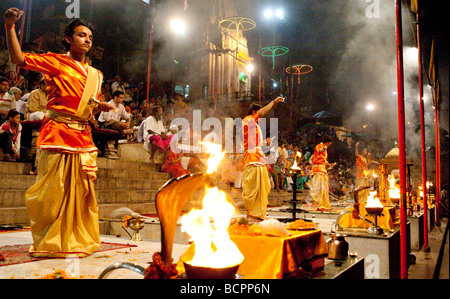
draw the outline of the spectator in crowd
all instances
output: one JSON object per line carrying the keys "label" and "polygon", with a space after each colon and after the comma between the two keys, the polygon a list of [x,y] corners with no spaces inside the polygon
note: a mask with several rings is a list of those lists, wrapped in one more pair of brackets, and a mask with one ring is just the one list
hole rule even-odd
{"label": "spectator in crowd", "polygon": [[0,77],[0,124],[7,120],[8,111],[15,108],[14,95],[12,95],[9,91],[9,81],[8,79],[4,77]]}
{"label": "spectator in crowd", "polygon": [[174,98],[173,109],[173,118],[184,118],[191,119],[192,115],[191,116],[192,109],[188,104],[183,101],[183,96],[179,94],[176,94]]}
{"label": "spectator in crowd", "polygon": [[182,156],[181,153],[177,153],[169,148],[165,154],[163,165],[161,167],[161,172],[165,172],[170,174],[172,178],[177,178],[183,175],[187,175],[191,174],[191,172],[183,168],[181,161]]}
{"label": "spectator in crowd", "polygon": [[286,170],[284,161],[282,157],[280,157],[282,156],[278,157],[277,162],[273,165],[273,169],[272,176],[274,184],[274,189],[278,190],[278,191],[282,190],[286,190],[284,187],[285,174]]}
{"label": "spectator in crowd", "polygon": [[105,102],[110,102],[108,101],[112,100],[112,97],[110,89],[110,84],[108,82],[104,82],[102,85],[101,89],[102,93],[101,100]]}
{"label": "spectator in crowd", "polygon": [[118,90],[113,93],[113,99],[107,103],[114,108],[108,112],[101,112],[98,121],[101,125],[100,126],[104,128],[114,130],[123,133],[129,132],[129,128],[131,119],[126,110],[123,104],[124,92]]}
{"label": "spectator in crowd", "polygon": [[116,78],[115,76],[114,81],[111,85],[111,92],[114,93],[116,91],[122,91],[120,92],[125,93],[125,88],[124,84],[121,79],[120,75],[116,75]]}
{"label": "spectator in crowd", "polygon": [[14,95],[15,109],[17,111],[21,114],[21,119],[24,119],[24,115],[25,107],[26,102],[21,100],[22,96],[22,91],[20,88],[16,87],[11,87],[13,88],[10,88],[9,92]]}
{"label": "spectator in crowd", "polygon": [[30,121],[38,120],[42,120],[47,112],[48,96],[46,91],[47,85],[45,80],[42,80],[39,85],[39,88],[34,90],[30,92],[30,94],[26,103],[25,114],[25,120],[32,120]]}
{"label": "spectator in crowd", "polygon": [[161,106],[158,105],[153,108],[153,114],[147,118],[143,123],[144,145],[144,149],[150,153],[150,160],[155,162],[155,153],[158,157],[158,162],[169,147],[173,135],[168,133],[164,125],[163,120],[163,110]]}
{"label": "spectator in crowd", "polygon": [[7,71],[11,69],[13,69],[12,65],[10,61],[10,58],[8,50],[5,46],[6,42],[5,43],[5,38],[4,36],[0,36],[0,74],[6,75]]}
{"label": "spectator in crowd", "polygon": [[4,155],[4,161],[10,162],[14,162],[18,159],[20,159],[20,153],[21,135],[22,127],[20,123],[20,114],[14,110],[10,110],[7,115],[7,119],[0,127],[0,142]]}

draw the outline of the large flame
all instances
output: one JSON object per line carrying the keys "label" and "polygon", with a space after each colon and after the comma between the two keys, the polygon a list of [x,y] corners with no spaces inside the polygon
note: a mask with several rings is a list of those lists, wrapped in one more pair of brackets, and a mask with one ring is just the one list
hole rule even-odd
{"label": "large flame", "polygon": [[217,268],[223,268],[240,264],[244,257],[235,244],[231,240],[227,230],[232,216],[235,210],[232,204],[227,201],[225,193],[215,187],[206,190],[206,194],[203,200],[203,210],[194,209],[182,217],[182,225],[181,230],[190,235],[195,245],[195,254],[190,264],[194,266]]}
{"label": "large flame", "polygon": [[208,160],[206,174],[211,174],[215,172],[225,155],[225,151],[222,151],[222,147],[220,144],[216,144],[209,142],[202,143],[206,151],[210,156]]}
{"label": "large flame", "polygon": [[[192,266],[216,268],[223,268],[240,264],[244,258],[242,254],[237,247],[231,240],[227,230],[230,224],[231,219],[235,210],[234,206],[227,200],[227,195],[216,187],[212,188],[206,188],[203,200],[203,207],[201,210],[197,209],[193,209],[182,217],[182,225],[181,230],[189,235],[192,239],[195,245],[195,253],[193,259],[189,262]],[[209,155],[207,174],[214,173],[225,155],[220,145],[212,143],[202,143]]]}
{"label": "large flame", "polygon": [[395,177],[392,175],[388,177],[389,185],[389,191],[388,189],[389,194],[389,198],[393,198],[398,199],[400,198],[400,190],[396,185]]}
{"label": "large flame", "polygon": [[378,197],[376,197],[377,191],[371,191],[367,200],[366,207],[375,208],[382,208],[383,206],[380,201]]}

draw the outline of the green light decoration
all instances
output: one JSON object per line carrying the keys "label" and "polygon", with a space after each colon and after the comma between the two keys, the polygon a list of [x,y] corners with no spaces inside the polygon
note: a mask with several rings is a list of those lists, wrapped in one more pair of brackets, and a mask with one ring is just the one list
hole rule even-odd
{"label": "green light decoration", "polygon": [[300,84],[300,76],[309,73],[313,71],[313,70],[312,66],[308,65],[304,65],[298,64],[300,65],[294,65],[287,68],[286,67],[286,72],[291,75],[297,75],[298,77],[298,84]]}
{"label": "green light decoration", "polygon": [[264,47],[257,53],[264,57],[272,57],[273,66],[273,70],[275,67],[275,57],[277,57],[285,55],[289,52],[289,49],[287,47],[281,46],[272,46],[268,47]]}

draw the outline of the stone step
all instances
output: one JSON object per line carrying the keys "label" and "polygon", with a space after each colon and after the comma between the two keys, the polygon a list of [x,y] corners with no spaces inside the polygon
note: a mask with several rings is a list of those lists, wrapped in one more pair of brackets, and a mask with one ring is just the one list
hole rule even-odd
{"label": "stone step", "polygon": [[123,179],[129,179],[131,178],[143,180],[170,180],[170,175],[166,173],[151,171],[141,171],[125,169],[108,169],[102,168],[98,170],[97,175],[98,178]]}
{"label": "stone step", "polygon": [[148,171],[159,172],[160,168],[161,168],[161,164],[154,163],[148,162],[150,161],[145,162],[141,161],[130,161],[120,160],[122,159],[117,160],[109,159],[101,157],[97,158],[97,163],[99,168],[112,169],[126,169],[131,170]]}
{"label": "stone step", "polygon": [[6,175],[2,174],[3,177],[0,182],[0,192],[2,192],[4,188],[5,189],[15,189],[26,190],[34,184],[36,180],[36,176],[35,175],[15,174],[10,174]]}
{"label": "stone step", "polygon": [[28,175],[31,170],[32,170],[33,164],[33,163],[12,162],[5,162],[1,161],[0,164],[0,173],[3,175],[15,174],[20,175]]}
{"label": "stone step", "polygon": [[[139,203],[154,203],[157,190],[134,190],[130,189],[124,190],[117,190],[95,190],[96,197],[98,204]],[[0,200],[0,208],[21,207],[25,207],[25,195],[27,190],[13,189],[5,189],[1,191]]]}
{"label": "stone step", "polygon": [[[154,203],[137,203],[123,202],[125,203],[105,204],[98,204],[99,212],[99,218],[108,218],[112,213],[114,211],[120,208],[126,207],[132,210],[137,213],[144,214],[152,214],[156,213],[156,209]],[[14,207],[0,208],[0,224],[18,224],[27,226],[31,225],[30,224],[25,205],[21,207]]]}
{"label": "stone step", "polygon": [[157,190],[167,182],[167,179],[155,180],[126,179],[103,178],[99,178],[95,184],[95,190],[111,190],[118,189],[125,190],[123,189],[140,190]]}
{"label": "stone step", "polygon": [[[166,183],[169,178],[166,174],[160,172],[160,175],[152,175],[152,177],[157,179],[137,179],[132,178],[128,179],[110,178],[100,178],[96,181],[95,186],[95,190],[117,189],[150,190],[158,190],[162,185]],[[0,191],[5,190],[14,189],[23,190],[27,190],[35,183],[36,179],[36,175],[25,175],[12,174],[8,175],[5,175],[0,182]]]}

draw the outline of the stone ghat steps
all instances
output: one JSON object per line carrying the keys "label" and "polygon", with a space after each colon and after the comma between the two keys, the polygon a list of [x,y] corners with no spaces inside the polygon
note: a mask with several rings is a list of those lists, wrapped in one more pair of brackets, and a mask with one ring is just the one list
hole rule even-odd
{"label": "stone ghat steps", "polygon": [[[107,217],[113,210],[123,207],[127,207],[138,213],[153,213],[156,211],[154,202],[157,191],[171,177],[166,173],[158,172],[161,165],[147,162],[112,160],[101,158],[97,159],[99,170],[97,174],[98,178],[95,184],[95,188],[96,196],[99,207],[99,217]],[[25,203],[25,195],[28,188],[32,186],[36,180],[36,176],[28,174],[32,169],[32,163],[14,163],[0,162],[0,173],[3,178],[0,182],[0,224],[28,224],[29,222],[26,212]]]}
{"label": "stone ghat steps", "polygon": [[[99,207],[99,218],[106,218],[116,209],[126,207],[138,213],[145,214],[151,214],[156,213],[155,198],[159,188],[169,180],[170,176],[166,173],[158,172],[161,165],[148,162],[113,160],[102,158],[97,159],[99,169],[95,186],[96,197]],[[32,169],[32,163],[16,163],[0,162],[0,174],[3,178],[0,182],[0,224],[29,224],[25,206],[25,193],[35,182],[37,176],[28,174]],[[241,194],[243,189],[231,188],[228,184],[222,183],[218,186],[226,192],[234,202],[235,208],[245,212]],[[281,191],[271,190],[269,197],[269,206],[283,206],[286,200],[292,199],[292,193]]]}

